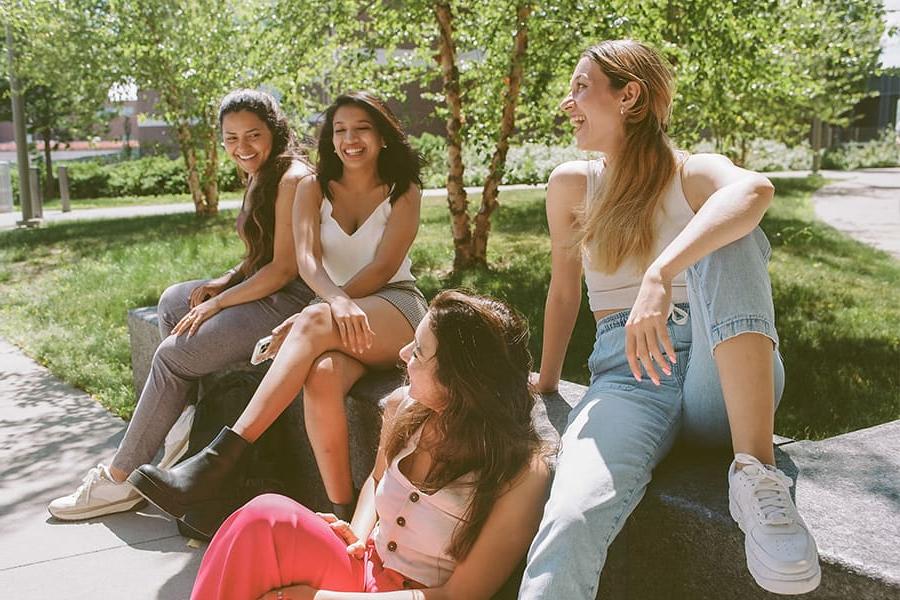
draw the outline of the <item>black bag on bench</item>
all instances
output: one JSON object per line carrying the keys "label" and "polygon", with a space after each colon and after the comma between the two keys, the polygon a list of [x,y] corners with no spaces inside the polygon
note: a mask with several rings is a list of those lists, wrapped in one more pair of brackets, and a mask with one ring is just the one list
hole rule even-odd
{"label": "black bag on bench", "polygon": [[[186,537],[208,540],[230,514],[257,495],[268,493],[279,493],[296,497],[298,488],[302,488],[296,457],[291,450],[291,427],[297,425],[290,422],[290,406],[246,452],[237,468],[232,485],[222,490],[218,498],[193,507],[178,523],[179,532]],[[223,374],[214,374],[204,379],[205,386],[199,398],[189,440],[188,450],[182,460],[192,456],[209,444],[225,426],[232,426],[245,408],[264,376],[265,369],[227,371]]]}

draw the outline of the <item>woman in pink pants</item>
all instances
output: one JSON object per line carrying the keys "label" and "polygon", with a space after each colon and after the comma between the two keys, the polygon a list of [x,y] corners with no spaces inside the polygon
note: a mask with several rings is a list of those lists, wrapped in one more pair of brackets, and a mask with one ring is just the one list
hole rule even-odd
{"label": "woman in pink pants", "polygon": [[192,593],[192,599],[325,599],[356,598],[362,593],[394,592],[383,597],[392,599],[489,598],[503,585],[523,556],[537,529],[549,483],[548,452],[533,427],[531,413],[534,401],[528,379],[532,363],[527,347],[528,331],[524,320],[499,301],[448,290],[436,295],[412,342],[399,352],[408,369],[409,386],[395,391],[386,401],[381,439],[373,472],[363,487],[351,524],[329,515],[314,513],[290,499],[273,495],[260,496],[232,515],[216,534],[204,558]]}

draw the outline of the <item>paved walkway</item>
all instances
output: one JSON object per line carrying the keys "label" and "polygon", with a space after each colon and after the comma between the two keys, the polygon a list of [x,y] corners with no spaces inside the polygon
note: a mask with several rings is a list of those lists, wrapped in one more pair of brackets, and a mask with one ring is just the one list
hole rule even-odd
{"label": "paved walkway", "polygon": [[[818,190],[813,197],[814,212],[818,218],[853,238],[887,252],[900,260],[900,168],[881,168],[854,171],[848,174],[843,174],[841,179]],[[825,173],[826,178],[837,179]]]}
{"label": "paved walkway", "polygon": [[55,598],[95,600],[110,598],[177,600],[188,598],[202,554],[179,536],[175,525],[154,508],[75,523],[63,523],[51,518],[45,507],[50,499],[71,492],[91,466],[102,460],[108,460],[124,433],[125,422],[109,414],[87,394],[61,382],[13,346],[0,339],[0,598]]}

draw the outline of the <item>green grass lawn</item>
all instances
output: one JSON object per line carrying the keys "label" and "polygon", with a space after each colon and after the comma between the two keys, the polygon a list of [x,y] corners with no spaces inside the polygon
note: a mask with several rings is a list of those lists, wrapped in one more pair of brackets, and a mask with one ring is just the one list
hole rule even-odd
{"label": "green grass lawn", "polygon": [[[91,393],[112,411],[128,418],[134,403],[125,315],[129,308],[154,304],[169,283],[221,273],[238,261],[243,249],[233,230],[234,212],[226,212],[214,219],[199,221],[189,214],[110,221],[57,224],[35,231],[13,231],[0,234],[0,335],[18,344],[62,378]],[[854,242],[813,219],[808,196],[823,183],[822,179],[776,180],[777,198],[763,224],[774,246],[772,271],[779,328],[788,375],[787,390],[777,417],[776,431],[789,437],[817,439],[900,418],[900,264],[887,255]],[[490,269],[449,277],[452,252],[445,200],[436,197],[425,201],[422,225],[412,256],[419,283],[429,298],[443,287],[462,286],[503,298],[523,312],[531,322],[533,352],[539,357],[543,307],[549,278],[549,249],[542,191],[502,193],[503,208],[496,213],[489,250]],[[563,377],[583,383],[587,380],[586,360],[593,342],[593,321],[584,302],[564,367]]]}

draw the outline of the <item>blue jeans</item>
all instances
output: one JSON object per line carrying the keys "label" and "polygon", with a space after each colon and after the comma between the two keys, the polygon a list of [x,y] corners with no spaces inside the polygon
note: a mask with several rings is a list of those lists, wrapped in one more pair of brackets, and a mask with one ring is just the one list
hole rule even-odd
{"label": "blue jeans", "polygon": [[757,228],[751,234],[708,255],[686,271],[689,304],[679,305],[668,322],[668,331],[678,356],[670,377],[660,372],[661,385],[657,387],[645,376],[640,384],[632,377],[625,355],[624,327],[629,311],[613,314],[597,322],[595,346],[589,360],[591,383],[582,400],[572,409],[562,440],[557,469],[539,531],[529,550],[528,561],[520,590],[519,599],[595,599],[608,548],[643,495],[656,465],[665,457],[679,435],[692,444],[709,446],[730,444],[730,431],[713,351],[718,343],[748,331],[766,335],[773,340],[776,407],[783,391],[784,373],[777,346],[771,286],[767,270],[770,246],[763,232]]}

